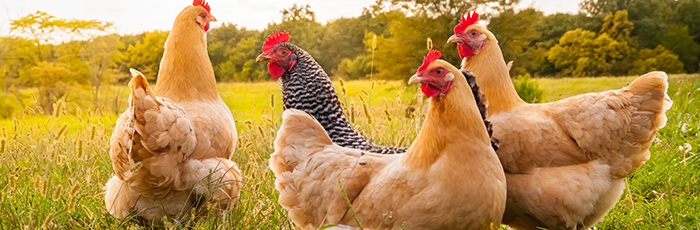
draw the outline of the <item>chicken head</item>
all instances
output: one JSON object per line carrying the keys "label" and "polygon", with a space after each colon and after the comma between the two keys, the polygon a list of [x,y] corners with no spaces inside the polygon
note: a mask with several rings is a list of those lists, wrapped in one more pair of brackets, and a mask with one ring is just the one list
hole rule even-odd
{"label": "chicken head", "polygon": [[438,51],[431,51],[424,59],[423,64],[417,71],[417,73],[410,78],[408,82],[410,84],[421,83],[421,89],[428,98],[437,96],[448,91],[455,77],[453,73],[450,72],[442,66],[432,66],[431,63],[441,57],[441,53]]}
{"label": "chicken head", "polygon": [[297,55],[290,51],[291,50],[283,45],[285,43],[289,40],[289,36],[288,32],[281,32],[278,30],[272,33],[266,40],[262,49],[263,53],[256,58],[256,62],[260,62],[265,61],[269,62],[267,66],[272,78],[277,79],[296,65]]}
{"label": "chicken head", "polygon": [[196,8],[198,9],[198,14],[195,20],[198,25],[206,32],[208,31],[210,26],[210,22],[214,22],[218,21],[216,19],[210,12],[211,9],[208,3],[207,3],[203,0],[194,0],[192,5],[196,7],[197,6],[201,6]]}
{"label": "chicken head", "polygon": [[479,25],[475,24],[479,16],[477,12],[469,12],[461,19],[459,24],[454,29],[455,34],[448,39],[448,43],[457,43],[459,52],[461,58],[469,58],[478,53],[484,46],[489,38],[494,40],[494,35],[483,27]]}

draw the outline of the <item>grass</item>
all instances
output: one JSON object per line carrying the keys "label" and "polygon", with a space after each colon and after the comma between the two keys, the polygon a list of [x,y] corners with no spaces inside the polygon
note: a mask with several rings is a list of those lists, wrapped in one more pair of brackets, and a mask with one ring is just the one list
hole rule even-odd
{"label": "grass", "polygon": [[[558,100],[583,93],[594,92],[598,92],[606,90],[618,89],[628,85],[639,76],[627,76],[625,77],[595,77],[573,78],[534,78],[533,80],[537,81],[540,89],[544,91],[545,96],[545,100],[549,102]],[[669,75],[669,82],[673,83],[686,78],[697,78],[697,75],[679,74]]]}
{"label": "grass", "polygon": [[[59,111],[54,115],[33,115],[30,110],[17,114],[15,119],[0,120],[0,176],[0,229],[112,229],[119,228],[142,229],[129,221],[115,219],[105,211],[103,186],[113,174],[109,154],[109,139],[116,115],[101,109],[90,113],[69,101],[58,105]],[[596,228],[601,229],[700,229],[700,212],[695,210],[700,204],[700,155],[698,155],[700,120],[698,108],[700,97],[700,83],[696,77],[672,76],[670,94],[675,103],[668,115],[668,125],[657,133],[657,140],[651,149],[653,157],[629,178],[631,200],[624,194],[616,206]],[[272,143],[280,123],[281,104],[278,84],[274,82],[259,83],[222,83],[219,87],[222,97],[234,112],[239,134],[238,148],[232,159],[243,170],[244,184],[238,201],[222,216],[208,215],[196,222],[186,221],[182,225],[196,229],[295,229],[285,211],[277,202],[277,192],[274,188],[274,174],[269,170],[267,161],[273,149]],[[402,82],[376,82],[373,90],[369,81],[344,82],[348,96],[338,93],[357,129],[378,143],[409,146],[422,122],[426,107],[416,87],[405,87]],[[630,82],[632,78],[611,79],[605,78],[583,79],[566,79],[536,79],[550,101],[564,95],[618,88]],[[362,100],[372,103],[365,110]],[[274,106],[269,101],[274,92]],[[415,112],[406,113],[410,106]]]}

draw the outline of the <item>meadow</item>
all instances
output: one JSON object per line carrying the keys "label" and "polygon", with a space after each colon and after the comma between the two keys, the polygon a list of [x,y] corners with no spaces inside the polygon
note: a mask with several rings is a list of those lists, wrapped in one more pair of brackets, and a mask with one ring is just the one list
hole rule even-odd
{"label": "meadow", "polygon": [[[114,95],[98,110],[87,110],[87,103],[72,99],[56,102],[52,115],[36,115],[40,109],[29,107],[15,114],[13,119],[0,120],[0,176],[0,229],[114,229],[118,228],[141,229],[129,218],[122,220],[115,219],[105,211],[103,187],[113,173],[109,157],[109,138],[117,115],[113,111],[125,108],[128,91],[122,85],[105,88],[105,95]],[[669,80],[670,86],[668,93],[675,103],[667,115],[669,119],[666,127],[657,132],[657,138],[651,148],[652,158],[628,179],[629,189],[625,192],[616,206],[595,229],[700,229],[700,212],[695,209],[700,206],[700,159],[699,148],[700,110],[700,78],[696,75],[672,75]],[[195,221],[167,222],[169,228],[190,227],[194,229],[295,229],[284,209],[278,206],[273,174],[268,167],[268,158],[273,149],[272,144],[279,126],[282,109],[280,89],[276,82],[255,83],[220,83],[219,93],[233,112],[239,133],[238,148],[232,159],[237,162],[244,175],[244,184],[239,198],[223,216],[210,215]],[[422,123],[427,105],[424,97],[417,88],[397,81],[334,81],[349,118],[356,128],[375,142],[390,145],[409,146]],[[621,88],[636,77],[602,78],[536,79],[548,102],[575,94]]]}

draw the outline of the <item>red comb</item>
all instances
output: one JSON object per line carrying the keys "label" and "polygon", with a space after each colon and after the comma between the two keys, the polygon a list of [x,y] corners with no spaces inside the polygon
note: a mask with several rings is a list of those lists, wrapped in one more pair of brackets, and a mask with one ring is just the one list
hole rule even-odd
{"label": "red comb", "polygon": [[429,64],[438,59],[441,57],[441,53],[440,52],[435,50],[431,50],[424,58],[422,66],[419,67],[418,72],[420,72],[426,69],[427,68]]}
{"label": "red comb", "polygon": [[206,0],[194,0],[192,5],[197,6],[201,6],[207,10],[208,13],[209,11],[209,14],[211,9],[209,5],[209,4],[204,1]]}
{"label": "red comb", "polygon": [[273,35],[268,36],[262,48],[263,52],[267,52],[273,48],[276,44],[287,42],[289,39],[289,33],[285,31],[283,32],[278,31],[280,30],[276,30],[276,31],[271,34]]}
{"label": "red comb", "polygon": [[463,15],[458,25],[454,27],[454,32],[455,34],[459,33],[463,31],[469,26],[473,24],[477,21],[479,17],[478,13],[474,11],[470,11],[465,15]]}

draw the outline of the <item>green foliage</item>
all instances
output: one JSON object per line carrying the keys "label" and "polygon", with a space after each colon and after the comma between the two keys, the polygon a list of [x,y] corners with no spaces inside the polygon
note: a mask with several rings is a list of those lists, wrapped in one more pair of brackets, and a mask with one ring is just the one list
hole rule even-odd
{"label": "green foliage", "polygon": [[539,89],[539,84],[535,81],[530,79],[531,75],[528,72],[524,75],[520,75],[515,79],[514,84],[516,90],[520,98],[529,103],[541,103],[545,102],[544,97],[543,91]]}
{"label": "green foliage", "polygon": [[[261,35],[259,31],[248,30],[244,28],[239,29],[236,24],[224,23],[219,27],[215,28],[208,32],[207,39],[208,50],[211,61],[214,68],[217,80],[224,81],[236,80],[243,81],[249,80],[247,75],[245,78],[233,76],[240,71],[247,60],[254,60],[261,45],[260,39]],[[256,79],[256,77],[249,77],[252,79]]]}
{"label": "green foliage", "polygon": [[260,48],[262,45],[258,35],[253,35],[239,40],[237,44],[226,51],[226,61],[214,67],[215,73],[218,77],[220,81],[238,81],[261,80],[270,79],[265,68],[265,65],[257,64],[255,62],[255,57],[261,52]]}
{"label": "green foliage", "polygon": [[373,7],[380,8],[388,8],[389,11],[396,10],[404,10],[416,15],[428,15],[433,17],[440,16],[451,16],[460,15],[483,5],[495,3],[501,7],[509,7],[517,4],[520,0],[470,0],[456,1],[434,0],[378,0]]}
{"label": "green foliage", "polygon": [[336,75],[345,79],[354,79],[369,78],[369,74],[371,70],[371,55],[361,55],[356,57],[356,58],[352,60],[348,58],[343,59],[339,65],[335,74]]}
{"label": "green foliage", "polygon": [[59,41],[60,36],[67,36],[70,38],[89,36],[89,32],[100,31],[104,31],[112,26],[112,22],[103,22],[94,20],[61,19],[44,12],[38,11],[36,12],[25,16],[15,20],[11,20],[10,24],[11,26],[10,30],[18,32],[22,36],[35,40],[37,44],[45,44],[51,41]]}
{"label": "green foliage", "polygon": [[611,65],[609,73],[613,75],[618,76],[625,74],[632,64],[632,57],[635,51],[636,41],[629,36],[634,27],[633,23],[629,22],[628,17],[628,13],[625,9],[614,13],[610,13],[604,18],[604,22],[599,34],[600,34],[599,38],[606,34],[613,40],[615,44],[604,46],[606,50],[599,50],[596,52],[607,52],[610,56],[606,57],[605,61],[610,63]]}
{"label": "green foliage", "polygon": [[683,63],[678,60],[678,55],[676,55],[672,52],[661,45],[659,45],[654,49],[644,49],[638,52],[636,59],[633,64],[633,68],[629,70],[629,75],[639,75],[653,71],[664,71],[668,73],[680,73],[683,69]]}
{"label": "green foliage", "polygon": [[511,75],[525,74],[530,70],[538,68],[544,60],[546,56],[546,50],[533,45],[533,42],[541,37],[542,33],[534,25],[544,17],[542,13],[532,8],[527,8],[516,13],[512,8],[498,14],[498,16],[491,18],[488,25],[488,29],[497,37],[505,60],[511,60],[517,63],[510,71]]}
{"label": "green foliage", "polygon": [[632,26],[627,20],[626,11],[619,11],[613,14],[608,15],[605,19],[605,25],[598,36],[594,32],[578,29],[569,31],[562,36],[558,44],[550,49],[548,58],[554,63],[555,68],[559,69],[561,74],[565,75],[582,76],[593,76],[607,74],[619,75],[626,74],[631,65],[630,57],[632,56],[635,50],[630,46],[629,32]]}
{"label": "green foliage", "polygon": [[[455,21],[452,17],[444,16],[433,18],[422,16],[407,16],[403,13],[399,11],[393,11],[377,15],[377,17],[386,19],[391,22],[388,28],[388,34],[377,35],[376,49],[374,60],[374,66],[377,72],[375,76],[379,79],[407,79],[413,74],[420,65],[423,57],[429,52],[426,43],[428,37],[434,41],[447,41],[448,37],[453,34],[452,30]],[[434,42],[432,49],[437,50],[442,52],[442,59],[452,63],[459,63],[459,57],[455,49],[454,45],[448,45],[442,42]],[[373,37],[374,33],[368,33],[365,39],[364,43],[368,53],[372,52]]]}
{"label": "green foliage", "polygon": [[673,15],[677,24],[683,24],[688,26],[689,34],[694,37],[695,44],[700,44],[700,0],[686,0],[680,2],[677,7],[676,11]]}
{"label": "green foliage", "polygon": [[698,67],[700,54],[700,45],[693,41],[693,37],[689,33],[688,25],[673,24],[669,26],[667,31],[662,35],[661,42],[663,46],[677,54],[679,59],[684,64],[686,72],[694,72],[698,71]]}
{"label": "green foliage", "polygon": [[142,41],[138,41],[133,45],[129,45],[125,54],[126,58],[128,59],[127,64],[128,68],[133,68],[138,70],[144,74],[149,80],[153,80],[157,77],[159,65],[163,55],[164,48],[164,44],[168,36],[169,32],[157,31],[147,32],[146,33]]}
{"label": "green foliage", "polygon": [[7,119],[12,117],[12,116],[19,108],[14,97],[0,92],[0,119]]}
{"label": "green foliage", "polygon": [[634,24],[634,28],[629,36],[638,38],[639,46],[640,49],[655,47],[658,43],[657,36],[664,31],[670,15],[674,14],[673,9],[676,1],[662,0],[638,0],[634,1],[624,0],[584,0],[581,4],[581,11],[591,16],[591,18],[601,20],[610,13],[614,13],[618,11],[625,10],[629,12],[629,21]]}

